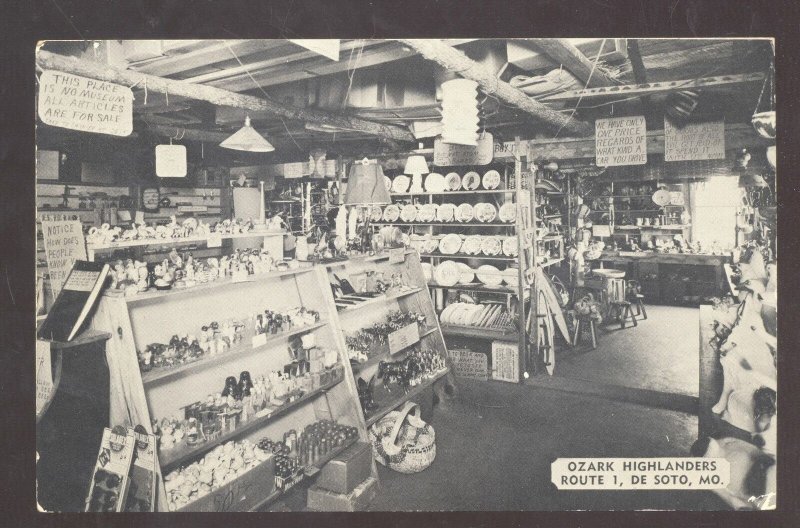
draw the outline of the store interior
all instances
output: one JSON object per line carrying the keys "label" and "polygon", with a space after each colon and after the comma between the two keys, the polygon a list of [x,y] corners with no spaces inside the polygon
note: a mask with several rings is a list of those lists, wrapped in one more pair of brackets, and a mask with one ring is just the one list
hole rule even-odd
{"label": "store interior", "polygon": [[[138,40],[46,41],[37,51],[36,205],[37,209],[37,500],[50,511],[248,511],[689,510],[770,509],[775,503],[777,352],[777,273],[774,48],[770,39],[577,39],[319,40]],[[578,490],[559,486],[551,473],[555,459],[691,457],[729,459],[732,471],[726,487]],[[75,276],[74,260],[87,261],[100,282],[85,318],[68,337],[53,331]]]}

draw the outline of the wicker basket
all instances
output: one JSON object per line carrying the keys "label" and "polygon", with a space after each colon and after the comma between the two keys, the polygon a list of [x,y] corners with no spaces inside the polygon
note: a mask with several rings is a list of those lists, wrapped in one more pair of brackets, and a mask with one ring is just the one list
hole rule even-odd
{"label": "wicker basket", "polygon": [[369,430],[374,458],[381,464],[399,472],[408,474],[420,472],[430,466],[436,456],[435,435],[433,428],[421,419],[419,406],[412,402],[406,402],[403,408],[399,411],[390,412],[373,425]]}

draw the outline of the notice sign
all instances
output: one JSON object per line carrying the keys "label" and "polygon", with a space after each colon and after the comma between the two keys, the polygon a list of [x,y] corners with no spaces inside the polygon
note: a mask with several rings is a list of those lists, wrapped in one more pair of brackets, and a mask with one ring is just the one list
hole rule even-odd
{"label": "notice sign", "polygon": [[474,352],[470,350],[460,349],[450,349],[448,352],[452,362],[455,375],[460,377],[485,381],[488,380],[488,358],[486,354]]}
{"label": "notice sign", "polygon": [[551,481],[559,490],[649,490],[704,489],[709,490],[726,488],[730,481],[730,464],[725,458],[699,458],[681,457],[679,458],[560,458],[551,463]]}
{"label": "notice sign", "polygon": [[620,117],[619,118],[601,119],[596,120],[596,165],[600,167],[634,165],[647,164],[646,125],[644,116]]}
{"label": "notice sign", "polygon": [[519,360],[517,343],[512,342],[492,341],[492,379],[513,382],[519,382],[519,377],[518,362]]}
{"label": "notice sign", "polygon": [[494,144],[492,134],[487,132],[481,135],[474,146],[444,143],[439,137],[434,142],[434,154],[433,161],[434,165],[439,166],[478,165],[487,165],[492,161],[494,154]]}
{"label": "notice sign", "polygon": [[101,133],[119,136],[129,136],[132,131],[132,110],[133,94],[130,88],[120,85],[55,71],[47,70],[41,74],[38,104],[38,113],[41,120],[48,125],[89,132]]}
{"label": "notice sign", "polygon": [[67,220],[63,221],[42,221],[42,228],[46,257],[51,285],[54,298],[58,295],[76,260],[87,260],[87,256],[81,222],[76,220]]}
{"label": "notice sign", "polygon": [[418,323],[413,323],[388,334],[388,342],[390,354],[396,354],[420,341]]}
{"label": "notice sign", "polygon": [[724,121],[719,121],[687,124],[682,127],[677,127],[665,118],[664,123],[665,151],[665,161],[707,160],[714,159],[725,159]]}

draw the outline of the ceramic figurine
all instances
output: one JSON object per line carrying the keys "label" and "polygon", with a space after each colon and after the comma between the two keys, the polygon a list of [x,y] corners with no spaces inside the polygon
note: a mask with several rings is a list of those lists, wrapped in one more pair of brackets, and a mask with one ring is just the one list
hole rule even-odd
{"label": "ceramic figurine", "polygon": [[236,400],[239,393],[239,387],[236,378],[233,376],[228,376],[225,381],[225,385],[220,395],[224,397],[233,396]]}
{"label": "ceramic figurine", "polygon": [[241,371],[240,377],[237,388],[240,398],[246,396],[250,396],[254,385],[251,379],[250,371]]}

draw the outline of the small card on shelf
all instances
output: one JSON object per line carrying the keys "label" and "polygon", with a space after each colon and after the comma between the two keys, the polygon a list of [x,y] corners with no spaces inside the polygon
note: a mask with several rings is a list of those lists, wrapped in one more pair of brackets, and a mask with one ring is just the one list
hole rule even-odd
{"label": "small card on shelf", "polygon": [[388,341],[390,354],[395,354],[420,341],[419,332],[419,328],[417,323],[413,323],[388,334]]}

